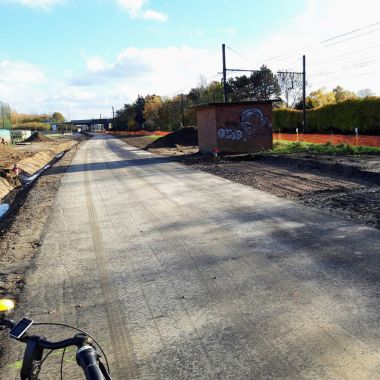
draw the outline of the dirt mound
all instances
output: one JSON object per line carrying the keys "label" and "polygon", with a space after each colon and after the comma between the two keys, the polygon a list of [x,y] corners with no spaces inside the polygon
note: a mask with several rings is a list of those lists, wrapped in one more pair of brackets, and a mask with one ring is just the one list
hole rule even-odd
{"label": "dirt mound", "polygon": [[38,132],[34,132],[29,138],[24,141],[27,142],[50,142],[53,141],[49,138],[43,135],[42,133]]}
{"label": "dirt mound", "polygon": [[2,167],[8,167],[13,166],[13,164],[19,161],[24,158],[29,156],[29,154],[21,152],[18,151],[8,146],[3,146],[5,145],[0,144],[0,171]]}
{"label": "dirt mound", "polygon": [[186,127],[178,130],[160,138],[156,140],[147,146],[147,149],[158,148],[165,148],[176,147],[177,145],[186,146],[198,146],[198,133],[196,127]]}

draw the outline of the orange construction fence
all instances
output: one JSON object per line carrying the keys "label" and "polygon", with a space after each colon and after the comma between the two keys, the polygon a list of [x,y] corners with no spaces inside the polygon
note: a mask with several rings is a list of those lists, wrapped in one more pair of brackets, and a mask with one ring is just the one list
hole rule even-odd
{"label": "orange construction fence", "polygon": [[[380,136],[366,136],[326,134],[305,134],[273,133],[273,140],[282,140],[296,142],[306,142],[319,144],[323,144],[330,143],[335,145],[345,143],[352,145],[359,146],[367,146],[380,147]],[[151,132],[147,131],[105,131],[109,134],[114,134],[130,136],[144,136],[151,135],[164,136],[172,132],[162,131],[155,131]]]}
{"label": "orange construction fence", "polygon": [[164,136],[172,132],[162,131],[155,131],[151,132],[147,131],[106,131],[107,134],[113,134],[131,136],[142,136],[153,135]]}
{"label": "orange construction fence", "polygon": [[359,146],[367,146],[380,147],[380,136],[361,136],[326,134],[299,134],[277,133],[273,133],[273,139],[278,140],[283,140],[295,142],[297,141],[301,142],[305,142],[321,144],[330,143],[335,145],[345,143],[352,145]]}

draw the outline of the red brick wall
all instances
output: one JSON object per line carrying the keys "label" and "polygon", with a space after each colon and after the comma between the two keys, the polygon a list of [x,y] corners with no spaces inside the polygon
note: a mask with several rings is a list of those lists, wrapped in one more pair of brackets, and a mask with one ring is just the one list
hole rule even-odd
{"label": "red brick wall", "polygon": [[215,107],[208,107],[206,108],[201,108],[197,110],[197,116],[198,138],[198,143],[200,152],[209,153],[213,151],[213,149],[217,147],[216,134]]}
{"label": "red brick wall", "polygon": [[234,152],[239,153],[254,152],[272,148],[273,143],[272,132],[272,105],[268,102],[246,102],[242,103],[214,104],[200,107],[197,111],[198,123],[198,136],[200,152],[211,152],[213,148],[217,148],[222,152]]}

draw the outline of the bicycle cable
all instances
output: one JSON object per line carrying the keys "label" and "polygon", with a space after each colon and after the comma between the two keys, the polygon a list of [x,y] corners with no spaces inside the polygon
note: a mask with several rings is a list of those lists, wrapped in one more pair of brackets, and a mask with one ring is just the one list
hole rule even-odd
{"label": "bicycle cable", "polygon": [[48,357],[54,350],[50,350],[45,356],[42,360],[40,364],[41,367],[42,365]]}
{"label": "bicycle cable", "polygon": [[64,358],[66,350],[66,346],[63,350],[61,358],[60,371],[60,380],[63,380],[63,368]]}

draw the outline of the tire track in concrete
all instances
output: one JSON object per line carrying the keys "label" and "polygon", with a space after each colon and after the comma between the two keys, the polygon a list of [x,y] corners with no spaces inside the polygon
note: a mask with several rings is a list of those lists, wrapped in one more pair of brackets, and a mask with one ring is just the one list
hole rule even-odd
{"label": "tire track in concrete", "polygon": [[[175,291],[177,300],[186,316],[192,329],[205,358],[208,363],[209,371],[210,378],[216,379],[220,378],[220,375],[216,369],[216,367],[206,349],[202,341],[201,335],[198,330],[193,321],[187,308],[183,298],[183,295],[179,293],[169,273],[167,273],[168,278],[169,278],[172,285],[173,290]],[[165,272],[168,272],[158,255],[154,248],[151,244],[147,243],[147,245],[158,264],[162,267]],[[110,169],[109,173],[114,177],[117,182],[120,182],[120,178],[114,175]],[[115,169],[108,163],[105,164],[111,169]],[[149,212],[149,211],[142,203],[141,205]],[[204,283],[204,277],[200,280]],[[137,232],[138,226],[135,224]],[[119,190],[120,197],[122,195]]]}
{"label": "tire track in concrete", "polygon": [[[155,328],[156,332],[161,344],[163,349],[167,349],[167,343],[158,325],[157,320],[157,314],[155,314],[148,300],[146,293],[141,284],[138,280],[135,281],[138,285],[139,290],[143,299]],[[124,239],[124,234],[120,229],[120,225],[115,224],[114,220],[108,211],[105,198],[99,189],[98,192],[104,208],[104,213],[110,223],[113,227],[113,229],[116,233],[116,238],[121,243]],[[134,277],[137,278],[136,273],[136,267],[134,263],[130,261],[129,263],[132,268]],[[159,377],[155,368],[151,360],[147,359],[150,361],[149,367],[156,373],[157,379]],[[95,185],[98,189],[98,184],[95,178]]]}
{"label": "tire track in concrete", "polygon": [[[207,280],[192,254],[188,252],[188,248],[179,237],[175,236],[182,233],[171,227],[172,234],[171,239],[175,245],[184,249],[178,249],[179,253],[184,252],[189,258],[198,274],[198,278],[205,286],[208,294],[209,304],[216,306],[218,305],[214,297],[217,285],[213,282]],[[166,195],[147,181],[142,174],[142,170],[136,169],[132,167],[125,167],[121,168],[117,167],[117,169],[123,171],[128,175],[132,175],[136,178],[143,184],[149,187],[155,192],[159,193],[161,200],[166,201],[177,209],[183,209],[184,206],[174,201],[168,199]],[[262,335],[258,334],[256,338],[261,347],[265,347],[265,352],[269,355],[275,353],[282,354],[282,347],[276,347],[272,344]],[[152,211],[141,199],[138,199],[138,193],[133,196],[134,202],[138,201],[140,207],[144,207],[144,213],[148,213],[161,222],[161,224],[165,224],[167,220],[164,216]],[[252,267],[252,263],[250,263],[242,257],[241,252],[239,252],[218,235],[217,240],[238,257],[241,257],[244,262],[247,262],[248,266]],[[114,177],[116,181],[122,183],[124,191],[128,181],[125,176],[123,182],[122,176],[115,176],[112,170],[116,168],[111,164],[105,164],[110,168],[109,172]],[[207,230],[207,226],[191,213],[187,213],[183,210],[188,220],[194,218],[200,226],[197,228]],[[149,241],[147,243],[158,263],[164,268],[164,264]],[[238,324],[238,320],[234,318],[234,311],[232,310],[223,316],[230,319],[232,325]],[[177,297],[183,304],[184,309],[189,318],[191,318],[186,306],[179,293],[177,291]],[[192,324],[195,332],[203,347],[201,335],[193,323]],[[299,354],[298,359],[305,363],[308,360],[307,356]],[[280,359],[281,355],[278,355],[278,361],[282,363],[285,368],[287,363],[285,358]],[[257,354],[257,361],[264,360],[265,355]],[[213,362],[205,347],[204,352],[212,364]],[[136,231],[143,227],[136,224]],[[217,378],[221,377],[221,372],[216,373]],[[227,272],[223,269],[227,276],[234,271]],[[192,246],[192,251],[197,251],[196,247]],[[208,286],[208,282],[214,288],[212,289]],[[121,198],[124,193],[119,192]],[[170,218],[170,213],[168,213],[167,218]],[[162,170],[156,168],[156,170],[162,172]],[[177,178],[172,176],[175,181]],[[133,215],[130,213],[132,220]],[[172,282],[174,289],[175,284]]]}
{"label": "tire track in concrete", "polygon": [[[186,315],[194,331],[203,353],[209,365],[210,374],[210,378],[219,379],[219,373],[215,370],[215,366],[206,349],[204,346],[199,333],[192,320],[189,312],[186,307],[181,295],[176,289],[174,282],[171,279],[172,287],[176,294],[176,298],[180,304],[182,309]],[[157,333],[164,348],[167,348],[167,344],[157,323],[156,318],[149,303],[148,299],[140,283],[137,281],[147,307],[154,322]],[[162,268],[167,272],[163,263],[152,246],[148,243],[146,243],[155,259]],[[114,179],[116,183],[122,183],[119,176],[114,175],[112,165],[107,162],[104,164],[109,168],[108,172]],[[201,270],[196,264],[193,257],[191,258],[200,276],[201,281],[205,284],[208,291],[210,290],[208,285],[202,274]],[[135,232],[139,232],[141,228],[138,225],[132,213],[128,211],[130,219],[135,227]],[[110,217],[111,222],[117,232],[118,231],[119,236],[123,236],[123,231],[120,225],[115,225]],[[145,211],[156,217],[143,203],[140,203],[145,210]],[[118,189],[118,193],[121,199],[123,198],[123,193]],[[134,265],[132,270],[136,271],[136,267]],[[166,277],[170,278],[170,274],[168,272]],[[162,219],[157,216],[157,221]],[[180,241],[177,242],[182,245]],[[106,205],[105,208],[107,210]]]}
{"label": "tire track in concrete", "polygon": [[119,299],[117,291],[113,285],[111,276],[107,260],[104,254],[102,235],[100,230],[95,207],[93,200],[88,171],[88,150],[86,150],[84,178],[84,182],[89,221],[94,248],[95,258],[99,275],[100,284],[103,296],[105,314],[106,314],[108,328],[111,336],[113,351],[116,358],[116,363],[114,363],[118,379],[135,379],[140,378],[135,363],[135,357],[133,344],[130,338],[128,330],[119,308]]}
{"label": "tire track in concrete", "polygon": [[[360,341],[356,336],[351,335],[348,331],[339,329],[340,331],[338,336],[331,336],[324,326],[322,326],[316,319],[308,317],[308,318],[312,324],[316,324],[327,341],[331,341],[341,347],[343,351],[348,351],[351,355],[357,359],[357,353],[353,350],[347,350],[346,345],[347,341],[355,341],[359,344],[367,348],[365,343]],[[127,172],[132,172],[142,181],[153,189],[161,196],[162,200],[167,202],[173,206],[182,209],[186,207],[187,211],[183,213],[190,218],[194,218],[200,226],[207,227],[194,213],[185,206],[179,203],[173,199],[169,199],[167,194],[163,192],[154,185],[145,180],[146,174],[144,175],[143,170],[130,167],[121,169]],[[234,253],[249,266],[254,269],[252,262],[243,256],[241,250],[231,246],[231,244],[221,235],[219,233],[217,238],[223,245]],[[291,279],[294,281],[287,281],[287,287],[290,289],[297,290],[298,281],[294,278]],[[176,181],[178,181],[177,177],[155,166],[155,170],[162,173]],[[125,159],[119,151],[124,152],[124,150],[112,142],[113,145],[116,150],[111,148],[117,155],[119,155]],[[345,372],[342,368],[341,370],[335,369],[343,379],[345,376]],[[276,264],[273,265],[279,270],[282,269]],[[241,207],[241,205],[237,203],[236,207]],[[205,189],[207,188],[201,185],[200,187]],[[228,193],[224,195],[228,198]],[[136,157],[138,160],[140,157]]]}

